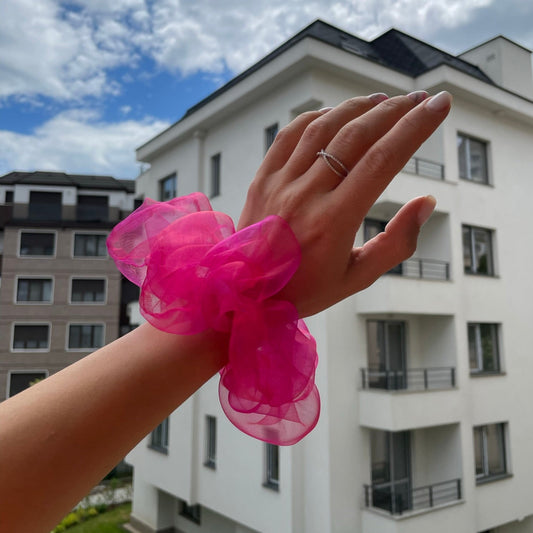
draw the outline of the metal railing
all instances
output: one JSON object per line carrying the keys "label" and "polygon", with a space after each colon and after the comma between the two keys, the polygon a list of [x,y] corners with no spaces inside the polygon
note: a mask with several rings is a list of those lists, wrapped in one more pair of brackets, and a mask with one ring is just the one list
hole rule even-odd
{"label": "metal railing", "polygon": [[416,157],[412,157],[403,168],[403,171],[421,176],[439,180],[445,180],[445,175],[444,166],[445,165],[428,160]]}
{"label": "metal railing", "polygon": [[454,388],[456,384],[456,373],[454,367],[438,367],[434,368],[395,370],[384,370],[361,368],[362,389],[403,390],[433,390]]}
{"label": "metal railing", "polygon": [[410,258],[398,265],[388,272],[388,274],[400,275],[406,277],[433,280],[450,280],[450,272],[449,263],[444,261],[415,258]]}
{"label": "metal railing", "polygon": [[76,207],[76,217],[78,221],[95,221],[99,222],[101,221],[105,222],[109,221],[109,210],[108,206],[94,205],[79,205],[79,203]]}
{"label": "metal railing", "polygon": [[401,514],[406,511],[410,511],[426,509],[462,499],[462,494],[461,479],[454,479],[452,480],[416,488],[410,488],[408,482],[368,485],[364,485],[365,497],[365,506],[379,508],[387,511],[392,514]]}

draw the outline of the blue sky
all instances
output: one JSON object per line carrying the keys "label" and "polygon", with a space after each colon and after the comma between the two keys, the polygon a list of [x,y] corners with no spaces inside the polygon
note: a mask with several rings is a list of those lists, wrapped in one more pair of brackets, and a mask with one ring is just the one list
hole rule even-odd
{"label": "blue sky", "polygon": [[0,6],[0,174],[14,170],[57,170],[69,172],[109,174],[121,178],[135,178],[139,167],[135,160],[135,148],[181,117],[186,110],[318,17],[364,39],[372,39],[393,26],[456,55],[500,33],[529,48],[533,49],[533,2],[527,0],[150,0],[3,0]]}

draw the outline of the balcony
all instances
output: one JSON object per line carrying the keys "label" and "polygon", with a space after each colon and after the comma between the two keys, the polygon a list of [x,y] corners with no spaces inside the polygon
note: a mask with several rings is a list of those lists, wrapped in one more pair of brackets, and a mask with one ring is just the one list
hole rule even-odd
{"label": "balcony", "polygon": [[403,172],[438,180],[445,180],[445,168],[443,164],[438,163],[425,159],[416,157],[412,157],[407,163],[403,169]]}
{"label": "balcony", "polygon": [[109,216],[109,209],[107,205],[98,205],[78,204],[76,208],[76,217],[77,221],[82,222],[108,222],[110,217]]}
{"label": "balcony", "polygon": [[384,531],[392,533],[407,533],[413,531],[429,531],[443,533],[456,529],[460,530],[465,521],[457,504],[463,503],[461,430],[459,423],[419,429],[413,429],[396,432],[373,430],[368,431],[368,477],[361,490],[362,522],[361,533],[372,533]]}
{"label": "balcony", "polygon": [[362,384],[362,389],[379,389],[389,391],[423,391],[449,389],[455,388],[456,384],[456,372],[454,367],[443,367],[439,368],[432,368],[397,370],[381,370],[361,368]]}
{"label": "balcony", "polygon": [[387,273],[391,274],[400,275],[405,277],[429,280],[435,280],[446,281],[450,279],[450,263],[444,261],[429,259],[409,258]]}
{"label": "balcony", "polygon": [[411,511],[417,511],[430,509],[448,503],[458,501],[462,499],[462,494],[461,479],[455,479],[412,489],[407,482],[390,484],[374,485],[364,485],[365,507],[375,507],[386,511],[392,515],[401,515],[406,512]]}

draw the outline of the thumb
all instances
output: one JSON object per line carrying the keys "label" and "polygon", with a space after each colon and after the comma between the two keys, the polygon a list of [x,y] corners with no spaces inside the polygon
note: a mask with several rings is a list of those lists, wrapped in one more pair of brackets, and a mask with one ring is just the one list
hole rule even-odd
{"label": "thumb", "polygon": [[421,228],[431,215],[436,205],[436,199],[432,196],[425,196],[416,198],[405,204],[389,222],[384,231],[367,242],[361,247],[352,249],[351,260],[347,274],[348,285],[353,294],[366,288],[382,275],[409,257],[415,252],[419,233]]}

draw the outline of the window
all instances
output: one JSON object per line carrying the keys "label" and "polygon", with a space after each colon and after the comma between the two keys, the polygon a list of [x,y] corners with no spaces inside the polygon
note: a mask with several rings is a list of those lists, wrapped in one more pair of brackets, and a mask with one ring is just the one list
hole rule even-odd
{"label": "window", "polygon": [[368,370],[367,375],[368,387],[389,390],[398,390],[407,388],[406,341],[406,322],[398,321],[367,320],[367,350]]}
{"label": "window", "polygon": [[463,225],[462,229],[463,237],[463,247],[464,269],[465,273],[494,276],[493,256],[492,245],[492,231],[485,229],[471,226]]}
{"label": "window", "polygon": [[29,217],[31,220],[48,221],[57,221],[62,219],[62,193],[58,192],[52,192],[30,191],[29,208]]}
{"label": "window", "polygon": [[180,514],[189,520],[197,524],[201,524],[201,506],[198,504],[193,505],[189,505],[183,501],[181,507]]}
{"label": "window", "polygon": [[20,241],[19,256],[53,256],[55,252],[55,233],[33,232],[21,232],[20,237]]}
{"label": "window", "polygon": [[77,199],[77,204],[76,209],[78,221],[92,221],[101,222],[108,221],[109,217],[108,200],[108,196],[83,195],[79,195]]}
{"label": "window", "polygon": [[275,138],[279,130],[278,122],[265,129],[265,153],[267,152],[274,141]]}
{"label": "window", "polygon": [[459,166],[459,176],[463,179],[465,179],[480,183],[488,184],[487,146],[486,142],[469,137],[462,134],[458,134],[457,139]]}
{"label": "window", "polygon": [[409,431],[392,432],[372,430],[370,434],[371,456],[372,502],[373,506],[384,509],[394,514],[399,513],[410,508],[411,502],[410,494],[412,482],[411,475],[411,440]]}
{"label": "window", "polygon": [[206,466],[215,469],[216,467],[216,417],[208,415],[206,417],[206,452],[204,464]]}
{"label": "window", "polygon": [[275,490],[279,490],[279,446],[268,443],[265,443],[265,479],[264,486]]}
{"label": "window", "polygon": [[14,199],[14,192],[12,191],[6,191],[5,194],[5,202],[6,204],[13,203]]}
{"label": "window", "polygon": [[495,477],[499,477],[507,473],[506,461],[505,438],[505,428],[506,424],[502,423],[474,427],[475,466],[476,470],[476,479],[478,482]]}
{"label": "window", "polygon": [[105,299],[106,279],[72,279],[71,296],[71,302],[76,303],[85,302],[104,303]]}
{"label": "window", "polygon": [[221,154],[219,153],[211,157],[211,178],[210,197],[213,198],[220,195],[221,167]]}
{"label": "window", "polygon": [[15,324],[13,331],[13,342],[12,344],[13,350],[47,350],[49,347],[49,340],[50,326],[46,324]]}
{"label": "window", "polygon": [[11,372],[9,379],[9,398],[20,392],[28,388],[34,384],[46,378],[47,374],[44,372],[28,372]]}
{"label": "window", "polygon": [[102,347],[104,343],[104,326],[101,324],[69,324],[68,343],[68,349],[94,349]]}
{"label": "window", "polygon": [[79,233],[74,235],[74,257],[107,257],[107,251],[106,244],[107,234],[83,234]]}
{"label": "window", "polygon": [[468,339],[469,351],[470,369],[471,373],[496,373],[500,371],[499,354],[498,329],[498,325],[490,323],[468,323]]}
{"label": "window", "polygon": [[30,302],[51,303],[52,299],[52,279],[48,278],[17,278],[17,288],[16,299],[17,303],[26,302]]}
{"label": "window", "polygon": [[166,201],[176,197],[177,195],[177,181],[176,174],[167,177],[159,181],[160,189],[160,201]]}
{"label": "window", "polygon": [[[365,243],[370,240],[385,230],[385,228],[388,222],[369,218],[365,218],[363,228],[364,238]],[[403,271],[403,264],[401,263],[391,269],[386,273],[393,274],[402,275]]]}
{"label": "window", "polygon": [[151,434],[150,447],[156,450],[164,453],[168,453],[168,447],[169,439],[168,430],[169,422],[168,418],[167,418],[153,430]]}

